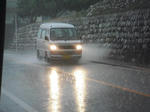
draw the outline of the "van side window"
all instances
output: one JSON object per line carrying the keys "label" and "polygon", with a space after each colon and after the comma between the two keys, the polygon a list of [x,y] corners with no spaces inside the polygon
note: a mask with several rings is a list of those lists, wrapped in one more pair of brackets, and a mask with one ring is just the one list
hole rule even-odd
{"label": "van side window", "polygon": [[39,29],[38,33],[37,37],[38,36],[39,39],[41,35],[41,29]]}
{"label": "van side window", "polygon": [[46,31],[44,30],[42,30],[41,38],[44,39],[45,39],[46,33]]}
{"label": "van side window", "polygon": [[49,37],[49,30],[46,30],[46,36]]}

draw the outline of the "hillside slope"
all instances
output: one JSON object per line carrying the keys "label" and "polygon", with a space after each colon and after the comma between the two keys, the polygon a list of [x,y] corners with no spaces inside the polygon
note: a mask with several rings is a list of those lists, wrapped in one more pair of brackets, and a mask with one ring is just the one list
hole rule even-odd
{"label": "hillside slope", "polygon": [[113,13],[122,12],[130,10],[150,8],[150,1],[148,0],[100,0],[100,1],[93,5],[92,4],[88,10],[88,12],[87,16],[94,16],[98,15],[107,14]]}

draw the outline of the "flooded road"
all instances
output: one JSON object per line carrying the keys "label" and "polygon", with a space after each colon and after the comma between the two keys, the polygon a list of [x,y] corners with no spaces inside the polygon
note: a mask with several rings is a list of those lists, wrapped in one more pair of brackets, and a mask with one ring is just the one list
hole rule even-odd
{"label": "flooded road", "polygon": [[[8,50],[5,51],[4,57],[3,72],[2,93],[0,109],[3,112],[150,112],[150,72],[147,70],[133,69],[116,66],[101,64],[92,63],[93,59],[98,60],[100,55],[104,56],[108,53],[92,45],[84,47],[83,57],[78,63],[72,62],[68,62],[64,61],[58,62],[48,63],[43,60],[37,60],[35,51],[20,51],[16,52]],[[95,49],[95,54],[94,52],[92,49]]]}

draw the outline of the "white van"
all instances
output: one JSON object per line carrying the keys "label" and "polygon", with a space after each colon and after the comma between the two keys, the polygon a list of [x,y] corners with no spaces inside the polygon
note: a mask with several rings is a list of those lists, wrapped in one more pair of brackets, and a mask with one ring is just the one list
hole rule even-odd
{"label": "white van", "polygon": [[77,33],[76,29],[73,25],[64,23],[47,23],[40,25],[40,26],[37,39],[37,56],[38,58],[43,57],[47,59],[77,59],[77,60],[81,58],[82,54],[82,43],[80,38]]}

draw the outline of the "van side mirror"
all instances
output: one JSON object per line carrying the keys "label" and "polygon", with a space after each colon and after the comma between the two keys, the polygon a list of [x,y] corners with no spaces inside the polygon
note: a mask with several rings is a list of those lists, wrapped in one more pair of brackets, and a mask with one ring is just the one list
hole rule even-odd
{"label": "van side mirror", "polygon": [[82,37],[80,35],[79,39],[82,40]]}
{"label": "van side mirror", "polygon": [[47,36],[45,36],[45,40],[49,41],[47,40],[49,40]]}
{"label": "van side mirror", "polygon": [[81,40],[82,40],[82,36],[79,32],[78,34],[78,38]]}

